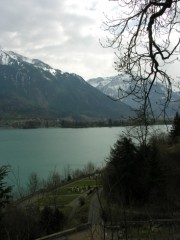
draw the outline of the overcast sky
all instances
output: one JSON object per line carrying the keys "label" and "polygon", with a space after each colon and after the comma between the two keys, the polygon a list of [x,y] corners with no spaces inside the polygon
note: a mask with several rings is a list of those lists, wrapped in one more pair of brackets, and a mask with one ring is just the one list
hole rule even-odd
{"label": "overcast sky", "polygon": [[104,13],[110,14],[112,10],[118,3],[114,1],[104,0],[4,0],[0,0],[0,46],[5,50],[11,50],[30,58],[36,58],[45,62],[54,68],[57,68],[63,71],[73,72],[80,75],[86,80],[93,77],[117,75],[117,73],[114,69],[114,53],[113,49],[103,48],[99,42],[99,39],[104,40],[107,33],[102,30],[101,27],[104,17]]}
{"label": "overcast sky", "polygon": [[[90,78],[116,75],[117,73],[114,69],[115,54],[113,49],[109,48],[103,48],[100,43],[99,38],[103,43],[108,33],[101,28],[105,18],[104,13],[111,17],[117,11],[118,1],[106,0],[0,0],[0,47],[6,50],[11,50],[29,58],[36,58],[41,60],[55,68],[72,73],[73,72],[81,76],[86,80]],[[166,66],[172,75],[176,77],[179,75],[179,62],[174,65],[170,65]],[[173,39],[177,40],[176,35]]]}

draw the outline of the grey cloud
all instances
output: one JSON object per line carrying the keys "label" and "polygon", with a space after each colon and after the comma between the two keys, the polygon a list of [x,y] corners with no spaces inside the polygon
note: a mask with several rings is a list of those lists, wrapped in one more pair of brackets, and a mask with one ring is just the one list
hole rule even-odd
{"label": "grey cloud", "polygon": [[[0,32],[1,36],[0,43],[1,46],[17,52],[28,57],[41,59],[54,67],[59,68],[63,70],[76,72],[83,76],[89,77],[93,75],[96,77],[99,71],[103,72],[103,65],[110,64],[108,59],[105,64],[105,58],[110,59],[113,53],[109,51],[105,52],[99,45],[98,38],[94,37],[95,25],[95,19],[91,16],[87,16],[83,13],[74,11],[73,7],[66,4],[66,0],[33,0],[29,1],[19,0],[0,0],[1,11],[0,18]],[[89,6],[89,10],[93,12],[96,6],[95,1]],[[108,68],[112,70],[111,66],[106,66],[106,72]],[[104,63],[100,64],[100,61],[104,61]]]}

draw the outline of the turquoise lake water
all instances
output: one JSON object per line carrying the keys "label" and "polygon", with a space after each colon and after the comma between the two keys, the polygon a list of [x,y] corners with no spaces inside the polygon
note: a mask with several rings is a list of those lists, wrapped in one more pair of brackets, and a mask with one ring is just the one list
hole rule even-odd
{"label": "turquoise lake water", "polygon": [[[56,128],[42,129],[30,129],[26,130],[14,129],[0,129],[0,165],[5,164],[11,165],[13,173],[18,176],[21,182],[24,183],[27,181],[28,177],[31,172],[36,172],[40,178],[47,178],[49,172],[55,169],[63,176],[65,169],[70,168],[70,170],[81,169],[89,162],[92,162],[95,166],[100,167],[105,166],[105,160],[110,151],[110,147],[114,145],[119,136],[126,129],[123,127],[113,127],[111,128],[95,128],[73,129]],[[166,126],[156,127],[156,129],[161,129],[162,131],[166,131]]]}

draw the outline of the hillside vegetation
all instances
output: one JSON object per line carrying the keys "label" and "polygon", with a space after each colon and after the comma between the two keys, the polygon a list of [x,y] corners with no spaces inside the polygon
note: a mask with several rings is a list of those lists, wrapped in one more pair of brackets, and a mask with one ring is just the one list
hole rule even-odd
{"label": "hillside vegetation", "polygon": [[176,239],[176,236],[180,236],[180,190],[179,186],[180,180],[180,117],[177,112],[174,120],[171,131],[169,135],[159,135],[150,137],[145,144],[135,144],[130,137],[125,136],[121,136],[114,145],[110,152],[104,172],[103,179],[103,185],[105,201],[102,211],[102,217],[109,232],[116,235],[121,234],[126,239],[149,239],[149,237],[153,239]]}

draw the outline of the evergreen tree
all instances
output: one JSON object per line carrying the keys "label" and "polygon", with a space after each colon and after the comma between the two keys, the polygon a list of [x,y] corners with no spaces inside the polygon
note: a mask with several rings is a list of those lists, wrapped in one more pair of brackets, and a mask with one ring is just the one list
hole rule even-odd
{"label": "evergreen tree", "polygon": [[173,141],[177,141],[178,137],[180,137],[180,117],[178,113],[179,112],[177,112],[174,118],[171,131],[170,132],[170,136]]}
{"label": "evergreen tree", "polygon": [[2,210],[9,201],[11,189],[11,187],[7,186],[6,187],[5,177],[7,176],[8,172],[8,166],[1,166],[0,169],[0,240],[3,235],[3,226],[2,228],[3,222],[3,217]]}
{"label": "evergreen tree", "polygon": [[152,144],[136,146],[130,138],[123,137],[123,138],[118,139],[113,148],[111,149],[104,175],[104,188],[106,195],[112,200],[116,202],[120,200],[126,205],[132,204],[137,205],[142,205],[146,202],[148,202],[148,199],[152,191],[154,191],[158,186],[158,182],[161,175],[157,157],[158,153],[157,146]]}
{"label": "evergreen tree", "polygon": [[45,234],[51,234],[59,231],[63,229],[65,220],[64,214],[56,208],[57,209],[53,209],[49,207],[45,207],[41,212],[40,221],[41,229],[42,227],[42,232]]}
{"label": "evergreen tree", "polygon": [[135,170],[136,168],[136,154],[137,150],[135,146],[130,138],[123,137],[122,139],[117,140],[117,141],[114,146],[115,147],[111,149],[105,174],[105,190],[114,201],[116,201],[119,197],[125,202],[123,203],[129,204],[133,196],[133,188],[134,190],[133,182],[135,181],[137,173]]}
{"label": "evergreen tree", "polygon": [[5,177],[7,176],[9,168],[8,166],[1,166],[0,169],[0,210],[5,207],[5,206],[9,201],[10,196],[11,188],[10,186],[6,186]]}

